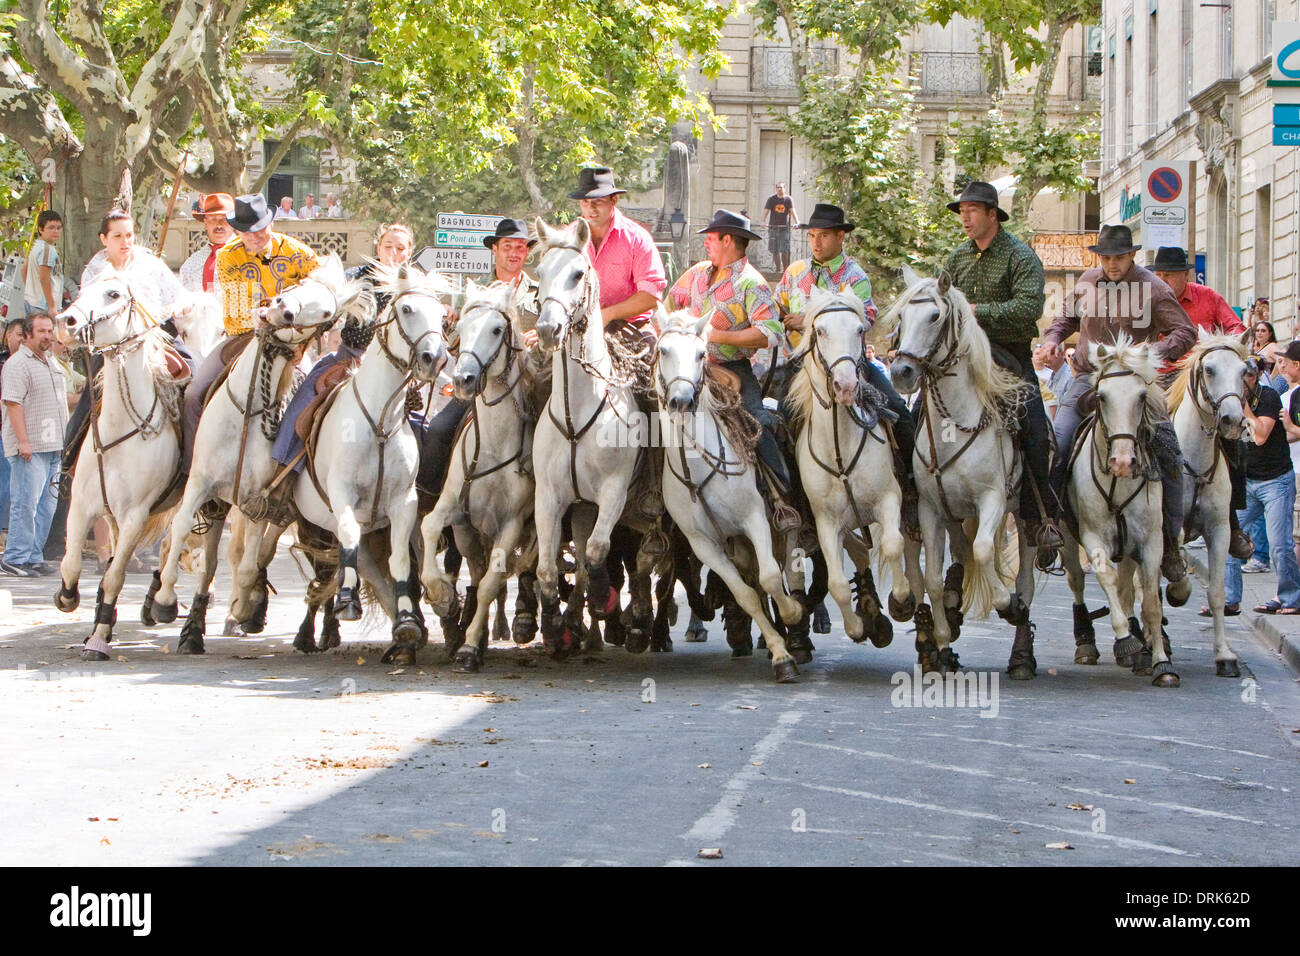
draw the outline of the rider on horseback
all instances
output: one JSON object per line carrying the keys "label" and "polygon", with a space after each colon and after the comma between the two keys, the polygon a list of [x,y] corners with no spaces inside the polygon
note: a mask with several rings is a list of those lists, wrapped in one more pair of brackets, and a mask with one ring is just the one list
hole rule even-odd
{"label": "rider on horseback", "polygon": [[226,339],[210,353],[196,372],[186,392],[184,414],[182,471],[188,474],[193,460],[194,441],[207,390],[224,370],[223,345],[230,339],[252,331],[257,323],[257,307],[263,299],[272,297],[297,284],[317,267],[319,261],[311,248],[292,237],[272,232],[270,227],[275,216],[260,193],[237,197],[227,219],[239,236],[218,251],[216,271],[223,295]]}
{"label": "rider on horseback", "polygon": [[[1053,522],[1060,517],[1060,506],[1049,482],[1048,465],[1051,451],[1050,426],[1033,366],[1031,343],[1037,332],[1045,301],[1043,266],[1032,249],[1000,226],[1010,217],[999,208],[997,190],[986,182],[971,182],[947,209],[959,215],[968,240],[950,253],[944,267],[972,306],[979,325],[988,335],[995,363],[1019,376],[1033,391],[1019,405],[1018,445],[1026,466],[1019,511],[1032,541],[1038,548],[1037,566],[1050,569],[1063,540]],[[1057,454],[1064,456],[1069,450],[1063,446]]]}
{"label": "rider on horseback", "polygon": [[[774,292],[774,299],[793,344],[797,345],[804,325],[808,296],[814,287],[834,292],[847,289],[863,301],[868,322],[873,323],[878,312],[872,298],[871,283],[864,269],[843,251],[846,235],[855,228],[855,223],[845,221],[843,209],[832,204],[818,203],[808,221],[796,228],[807,230],[811,257],[793,262],[784,272]],[[860,365],[860,371],[867,381],[885,396],[888,408],[899,416],[893,427],[896,462],[895,469],[904,485],[905,510],[910,512],[910,525],[916,527],[916,493],[912,473],[915,424],[908,406],[894,388],[883,365],[864,360]]]}
{"label": "rider on horseback", "polygon": [[707,332],[709,361],[739,377],[740,400],[746,411],[763,426],[757,445],[759,457],[769,470],[776,486],[770,489],[774,502],[773,519],[778,531],[796,530],[801,522],[797,511],[791,505],[791,485],[789,472],[773,433],[770,413],[764,408],[761,388],[750,360],[758,349],[778,347],[785,333],[768,283],[746,257],[748,242],[762,239],[750,229],[749,218],[720,208],[702,232],[708,257],[682,274],[667,294],[675,308],[689,308],[693,315],[713,314]]}
{"label": "rider on horseback", "polygon": [[[1077,377],[1062,397],[1054,421],[1058,451],[1051,470],[1052,485],[1064,501],[1074,436],[1081,422],[1080,402],[1091,389],[1079,377],[1092,370],[1087,358],[1090,342],[1113,343],[1122,332],[1138,343],[1160,340],[1158,346],[1163,362],[1179,360],[1196,341],[1196,329],[1167,285],[1146,269],[1135,264],[1135,254],[1142,246],[1134,246],[1128,226],[1102,226],[1097,244],[1088,248],[1101,259],[1101,266],[1084,272],[1062,306],[1062,312],[1044,335],[1044,349],[1051,358],[1062,353],[1064,340],[1077,331],[1079,337],[1072,363]],[[1177,542],[1183,525],[1182,458],[1175,432],[1167,414],[1156,425],[1152,450],[1161,472],[1163,490],[1164,552],[1162,571],[1170,583],[1171,602],[1176,604],[1177,590],[1187,590],[1187,570]]]}

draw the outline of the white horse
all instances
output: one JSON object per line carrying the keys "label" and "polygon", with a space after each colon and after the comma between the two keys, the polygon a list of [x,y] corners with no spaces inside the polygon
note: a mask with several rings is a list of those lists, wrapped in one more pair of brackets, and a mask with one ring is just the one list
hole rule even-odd
{"label": "white horse", "polygon": [[525,411],[532,378],[512,287],[501,282],[485,289],[470,282],[457,327],[461,347],[451,380],[457,399],[474,403],[453,446],[439,500],[421,525],[424,546],[422,581],[432,607],[440,616],[449,613],[455,596],[455,582],[443,569],[436,556],[438,541],[449,524],[454,527],[459,550],[471,558],[471,569],[477,589],[477,605],[462,647],[447,646],[465,672],[478,672],[483,662],[490,609],[514,571],[513,555],[532,528],[535,489],[531,469],[533,418]]}
{"label": "white horse", "polygon": [[[924,603],[916,609],[918,651],[923,669],[954,669],[959,665],[948,644],[953,638],[949,615],[957,612],[944,606],[944,592],[962,586],[961,610],[983,618],[992,608],[1017,628],[1007,673],[1014,679],[1032,679],[1036,671],[1029,609],[1033,599],[1033,553],[1022,527],[1018,537],[1019,567],[1013,595],[1005,544],[1006,516],[1016,506],[1022,466],[1009,430],[1022,381],[993,362],[989,342],[966,299],[945,274],[936,279],[919,279],[907,268],[903,271],[909,287],[880,321],[888,331],[897,323],[900,347],[890,372],[894,386],[904,395],[920,390],[914,474],[920,497],[919,514],[925,554],[925,588],[932,603],[947,612],[936,616]],[[952,547],[954,578],[964,579],[964,586],[942,580],[946,543]]]}
{"label": "white horse", "polygon": [[[1079,539],[1108,598],[1117,659],[1134,658],[1133,673],[1154,673],[1154,686],[1177,687],[1180,682],[1163,645],[1160,581],[1163,546],[1162,489],[1158,471],[1148,452],[1153,424],[1162,417],[1166,400],[1157,382],[1160,360],[1146,342],[1135,346],[1127,335],[1119,334],[1114,345],[1089,343],[1088,360],[1094,371],[1088,377],[1096,392],[1096,414],[1080,429],[1072,450],[1067,494],[1078,523]],[[1083,601],[1083,578],[1077,548],[1067,540],[1063,560],[1076,605]],[[1142,589],[1142,623],[1147,651],[1129,627],[1134,605],[1135,573]]]}
{"label": "white horse", "polygon": [[[360,283],[347,283],[338,256],[331,256],[297,285],[277,295],[266,310],[264,320],[205,408],[196,433],[194,458],[182,500],[172,524],[168,552],[147,604],[151,604],[154,618],[163,624],[175,619],[177,611],[176,584],[180,554],[199,507],[212,500],[241,507],[268,485],[277,467],[270,455],[284,398],[290,389],[299,348],[327,327],[364,291]],[[257,571],[271,562],[269,554],[262,553],[266,523],[264,514],[257,520],[241,514],[232,523],[230,559],[235,569],[236,585],[229,617],[245,623],[265,614],[265,573]],[[210,586],[215,570],[215,558],[225,517],[224,513],[211,519],[204,536],[203,562],[196,595],[178,645],[179,653],[202,653]],[[269,552],[277,543],[272,538],[264,543]],[[251,590],[259,590],[260,598],[251,599]],[[261,589],[248,586],[256,580]]]}
{"label": "white horse", "polygon": [[[395,589],[396,609],[392,632],[394,645],[385,659],[396,663],[414,663],[415,645],[423,636],[411,571],[410,540],[417,521],[418,504],[415,483],[419,462],[419,445],[407,419],[406,396],[411,381],[433,382],[448,358],[442,332],[445,309],[439,297],[451,291],[444,277],[401,266],[395,269],[377,266],[379,287],[391,297],[356,372],[342,386],[321,421],[315,447],[306,451],[306,464],[294,484],[294,501],[301,517],[338,537],[340,585],[334,611],[341,620],[358,620],[361,616],[357,562],[363,532],[389,527],[389,573]],[[240,587],[252,587],[253,580],[245,579]]]}
{"label": "white horse", "polygon": [[[540,346],[553,354],[551,396],[536,428],[533,452],[535,483],[535,519],[539,551],[537,576],[541,594],[543,639],[547,647],[561,656],[572,649],[573,635],[559,614],[559,558],[562,519],[572,504],[575,549],[579,556],[577,596],[588,590],[588,605],[594,617],[604,618],[618,605],[618,595],[610,585],[606,565],[612,530],[622,515],[642,451],[643,436],[619,423],[630,423],[638,408],[631,385],[616,380],[601,321],[598,276],[585,251],[590,238],[590,225],[581,218],[563,230],[552,229],[539,219],[534,223],[540,240],[538,273],[540,310],[537,325]],[[620,442],[603,441],[601,435],[625,435]]]}
{"label": "white horse", "polygon": [[1244,376],[1248,346],[1237,336],[1212,334],[1202,329],[1196,345],[1180,363],[1181,372],[1168,389],[1167,399],[1184,462],[1182,490],[1184,498],[1184,542],[1205,536],[1209,574],[1207,597],[1214,621],[1214,645],[1217,676],[1239,677],[1238,658],[1226,639],[1223,616],[1225,593],[1225,564],[1230,537],[1231,486],[1227,462],[1221,451],[1221,440],[1233,441],[1253,434],[1253,425],[1244,416]]}
{"label": "white horse", "polygon": [[[850,292],[830,292],[814,287],[807,302],[808,329],[798,354],[804,358],[791,383],[787,399],[794,412],[795,441],[801,482],[814,516],[820,548],[827,561],[829,590],[842,611],[847,635],[859,643],[868,636],[877,647],[888,646],[893,637],[890,620],[881,610],[870,568],[870,523],[878,523],[881,563],[892,573],[891,612],[904,621],[914,613],[914,600],[904,568],[904,542],[901,530],[901,490],[893,469],[893,456],[885,426],[857,405],[864,337],[869,330],[862,300]],[[858,572],[854,579],[860,590],[856,601],[839,555],[847,547]],[[871,632],[864,630],[863,613],[870,619]],[[865,541],[851,533],[860,530],[869,535]]]}
{"label": "white horse", "polygon": [[88,661],[107,661],[118,599],[130,556],[154,524],[160,532],[167,517],[157,514],[180,489],[176,481],[180,454],[179,428],[181,388],[191,373],[138,296],[147,290],[134,290],[125,277],[112,270],[81,290],[79,297],[59,317],[70,334],[104,357],[101,401],[97,412],[92,410],[89,431],[79,453],[69,501],[66,550],[61,566],[61,588],[54,598],[57,608],[70,613],[80,602],[78,587],[85,537],[96,519],[106,515],[114,532],[114,555],[100,585],[93,629],[81,656]]}
{"label": "white horse", "polygon": [[195,367],[200,367],[210,352],[216,347],[223,335],[222,302],[215,296],[208,293],[187,292],[171,305],[166,315],[159,317],[162,322],[170,321],[175,328],[177,337],[183,342],[193,358]]}
{"label": "white horse", "polygon": [[665,316],[661,309],[656,357],[656,389],[659,401],[660,430],[664,443],[663,493],[665,506],[697,557],[724,581],[738,605],[757,623],[771,653],[774,679],[791,683],[799,671],[781,633],[770,619],[760,595],[747,583],[736,561],[750,566],[764,592],[773,599],[785,625],[796,625],[805,614],[802,605],[785,590],[781,567],[776,558],[764,501],[757,488],[755,464],[740,453],[721,426],[710,391],[704,380],[707,354],[705,332],[712,314],[694,317],[684,310]]}

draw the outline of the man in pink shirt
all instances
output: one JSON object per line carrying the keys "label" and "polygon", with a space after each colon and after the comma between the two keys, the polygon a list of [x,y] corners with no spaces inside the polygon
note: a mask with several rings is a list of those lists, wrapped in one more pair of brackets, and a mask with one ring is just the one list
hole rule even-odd
{"label": "man in pink shirt", "polygon": [[648,231],[622,214],[617,208],[618,196],[627,192],[615,186],[612,170],[607,167],[587,167],[580,172],[578,188],[568,195],[579,201],[581,214],[591,227],[591,240],[586,253],[596,269],[600,284],[600,305],[605,328],[611,334],[621,327],[632,326],[649,342],[653,342],[654,334],[649,320],[667,285],[663,265],[653,239]]}
{"label": "man in pink shirt", "polygon": [[1177,247],[1159,247],[1151,270],[1168,285],[1191,320],[1198,327],[1214,333],[1240,334],[1245,331],[1242,321],[1217,292],[1205,286],[1189,281],[1188,273],[1191,268],[1185,250]]}

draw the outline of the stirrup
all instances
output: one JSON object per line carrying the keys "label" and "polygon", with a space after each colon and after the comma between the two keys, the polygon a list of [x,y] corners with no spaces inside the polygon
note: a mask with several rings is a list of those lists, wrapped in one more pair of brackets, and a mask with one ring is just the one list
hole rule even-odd
{"label": "stirrup", "polygon": [[1228,550],[1229,555],[1242,561],[1248,560],[1254,552],[1254,545],[1251,536],[1243,529],[1238,528],[1232,530]]}
{"label": "stirrup", "polygon": [[783,501],[777,500],[773,506],[772,520],[775,528],[778,532],[787,533],[794,531],[800,528],[803,522],[798,512]]}

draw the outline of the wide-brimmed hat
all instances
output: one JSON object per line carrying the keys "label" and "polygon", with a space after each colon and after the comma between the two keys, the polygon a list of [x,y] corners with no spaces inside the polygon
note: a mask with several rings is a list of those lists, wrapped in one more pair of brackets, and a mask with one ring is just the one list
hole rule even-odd
{"label": "wide-brimmed hat", "polygon": [[1179,247],[1162,247],[1157,250],[1151,269],[1157,272],[1168,272],[1173,273],[1187,271],[1192,268],[1192,264],[1188,262],[1186,251]]}
{"label": "wide-brimmed hat", "polygon": [[615,185],[612,168],[606,167],[588,167],[581,170],[577,189],[570,193],[569,197],[576,200],[600,198],[621,193],[626,194],[626,190],[619,188]]}
{"label": "wide-brimmed hat", "polygon": [[269,227],[274,218],[274,211],[268,209],[265,197],[259,193],[241,196],[234,200],[233,211],[227,214],[227,220],[234,229],[241,232],[257,232]]}
{"label": "wide-brimmed hat", "polygon": [[218,215],[226,219],[234,210],[234,199],[230,194],[224,193],[202,194],[192,205],[192,214],[194,219],[204,222],[209,215]]}
{"label": "wide-brimmed hat", "polygon": [[752,231],[750,218],[724,209],[718,209],[715,213],[711,222],[704,228],[696,232],[700,234],[715,232],[736,235],[754,241],[760,241],[762,237]]}
{"label": "wide-brimmed hat", "polygon": [[979,202],[994,208],[997,212],[997,217],[1000,222],[1005,222],[1009,217],[1007,213],[999,207],[998,191],[990,183],[979,181],[972,181],[966,185],[958,199],[948,204],[946,208],[955,213],[960,213],[960,205],[965,202]]}
{"label": "wide-brimmed hat", "polygon": [[1300,362],[1300,341],[1294,340],[1287,344],[1285,349],[1274,354],[1278,357],[1284,357],[1292,361]]}
{"label": "wide-brimmed hat", "polygon": [[1122,225],[1103,225],[1100,230],[1097,244],[1088,246],[1088,250],[1100,256],[1122,255],[1140,250],[1142,246],[1133,244],[1131,231],[1129,227]]}
{"label": "wide-brimmed hat", "polygon": [[492,249],[498,240],[505,238],[517,238],[526,240],[530,249],[537,243],[537,239],[529,235],[527,227],[524,220],[505,218],[498,222],[495,233],[489,236],[485,236],[482,241],[485,247]]}
{"label": "wide-brimmed hat", "polygon": [[817,203],[809,219],[804,223],[800,224],[797,228],[802,229],[818,228],[825,229],[839,229],[845,232],[852,231],[855,227],[855,223],[845,221],[843,208],[827,203]]}

